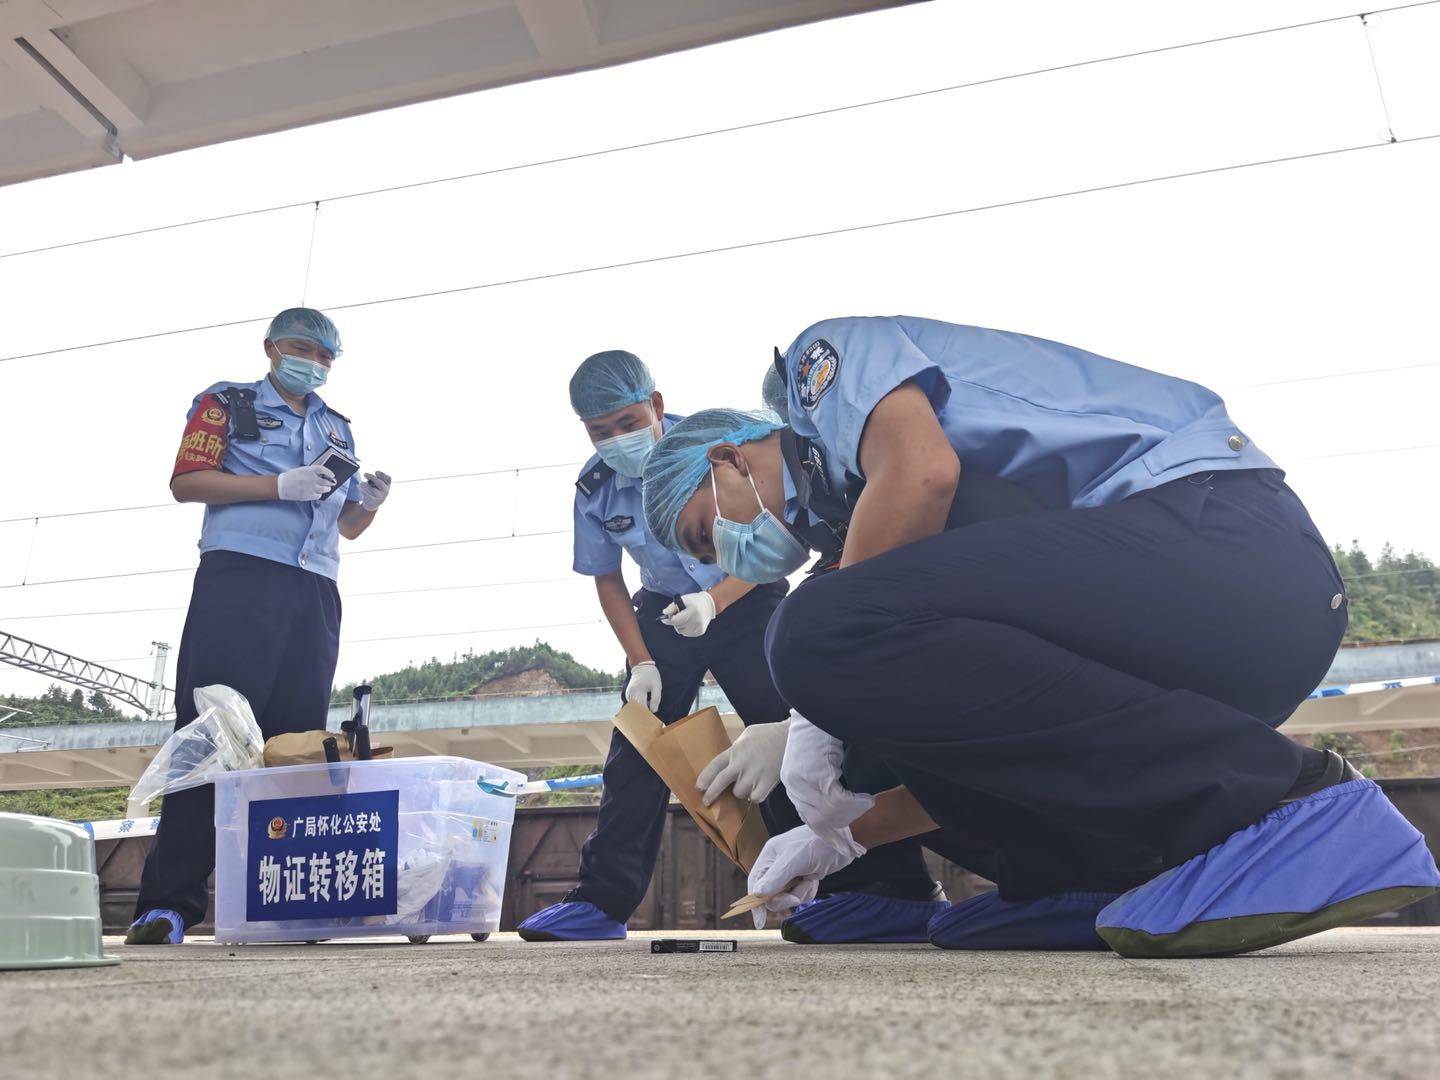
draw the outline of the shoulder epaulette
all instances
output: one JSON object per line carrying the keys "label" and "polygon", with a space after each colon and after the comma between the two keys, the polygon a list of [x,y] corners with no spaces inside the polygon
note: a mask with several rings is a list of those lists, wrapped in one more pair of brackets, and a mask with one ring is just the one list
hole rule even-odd
{"label": "shoulder epaulette", "polygon": [[602,461],[591,467],[587,467],[580,475],[575,482],[575,486],[583,495],[592,496],[599,490],[601,486],[615,474],[615,469]]}

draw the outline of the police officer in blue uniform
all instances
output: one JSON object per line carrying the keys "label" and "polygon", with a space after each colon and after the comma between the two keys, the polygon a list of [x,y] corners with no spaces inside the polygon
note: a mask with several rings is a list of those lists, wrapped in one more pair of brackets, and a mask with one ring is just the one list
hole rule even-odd
{"label": "police officer in blue uniform", "polygon": [[[788,463],[779,426],[724,409],[697,413],[665,434],[644,469],[646,523],[661,541],[748,580],[767,581],[804,563],[803,488],[813,482],[844,504],[848,525],[838,569],[797,590],[778,610],[766,641],[773,677],[806,722],[791,721],[781,776],[807,824],[771,839],[752,872],[750,887],[778,911],[804,905],[821,880],[876,844],[921,834],[998,882],[999,892],[956,905],[932,919],[929,938],[940,947],[1110,947],[1127,956],[1215,955],[1247,951],[1371,917],[1435,892],[1440,876],[1417,831],[1337,754],[1305,749],[1274,730],[1323,676],[1346,627],[1343,586],[1325,543],[1279,471],[1206,388],[1028,335],[902,317],[829,319],[806,330],[782,358],[793,435],[805,445],[799,468]],[[964,471],[1012,480],[1048,509],[946,531],[953,495]],[[836,743],[879,757],[900,783],[870,799],[848,790],[837,775]]]}
{"label": "police officer in blue uniform", "polygon": [[[574,508],[574,571],[594,579],[599,603],[626,657],[625,699],[642,703],[667,724],[690,712],[707,669],[712,672],[747,727],[732,749],[699,777],[711,802],[727,786],[761,804],[772,831],[797,825],[800,820],[777,787],[789,710],[772,685],[763,651],[764,628],[788,589],[783,578],[758,586],[732,578],[695,558],[678,555],[656,542],[644,526],[639,475],[652,446],[681,419],[667,413],[647,366],[630,352],[596,353],[579,366],[570,383],[570,400],[596,450],[577,481]],[[646,891],[658,853],[669,790],[623,736],[615,732],[604,768],[604,787],[596,828],[582,848],[579,885],[565,899],[530,916],[517,929],[529,941],[618,939]],[[932,892],[935,888],[918,854],[882,849],[851,866],[839,880],[879,890]],[[621,570],[622,552],[627,552],[640,568],[642,589],[632,597],[627,594]]]}
{"label": "police officer in blue uniform", "polygon": [[[258,382],[216,383],[194,398],[170,482],[176,501],[206,504],[199,548],[202,552],[179,650],[176,693],[177,729],[196,719],[193,690],[213,683],[232,687],[246,697],[264,736],[324,728],[337,657],[341,607],[337,585],[339,536],[354,540],[368,528],[388,494],[391,478],[382,472],[340,477],[322,461],[358,463],[350,421],[317,395],[342,347],[332,320],[318,310],[295,307],[274,317],[262,345],[271,370]],[[166,796],[158,832],[145,865],[129,944],[179,944],[187,927],[203,921],[208,905],[207,881],[214,867],[213,786],[204,785]]]}

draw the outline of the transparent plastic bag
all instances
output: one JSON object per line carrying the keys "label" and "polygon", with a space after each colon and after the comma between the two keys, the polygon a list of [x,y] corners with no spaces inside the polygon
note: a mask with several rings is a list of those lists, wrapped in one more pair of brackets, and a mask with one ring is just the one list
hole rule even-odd
{"label": "transparent plastic bag", "polygon": [[131,802],[148,802],[162,795],[208,783],[217,773],[262,767],[264,740],[247,700],[238,692],[221,684],[195,689],[194,696],[199,714],[195,720],[176,731],[167,739],[132,790],[130,796]]}

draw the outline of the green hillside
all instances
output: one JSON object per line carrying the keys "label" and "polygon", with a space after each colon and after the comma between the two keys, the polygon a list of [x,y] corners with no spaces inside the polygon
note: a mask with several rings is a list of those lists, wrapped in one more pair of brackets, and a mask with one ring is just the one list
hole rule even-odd
{"label": "green hillside", "polygon": [[[448,661],[433,658],[419,666],[409,666],[394,672],[373,676],[369,680],[375,701],[431,701],[463,697],[483,692],[485,687],[503,678],[541,671],[564,689],[619,688],[622,676],[618,673],[605,673],[581,664],[569,654],[538,641],[534,644],[477,654],[472,651]],[[354,683],[337,688],[332,695],[332,705],[350,702]]]}
{"label": "green hillside", "polygon": [[1355,541],[1347,551],[1336,544],[1333,553],[1346,585],[1349,608],[1349,625],[1346,639],[1349,643],[1440,638],[1440,569],[1434,561],[1416,552],[1397,554],[1388,543],[1383,547],[1378,557],[1372,560]]}

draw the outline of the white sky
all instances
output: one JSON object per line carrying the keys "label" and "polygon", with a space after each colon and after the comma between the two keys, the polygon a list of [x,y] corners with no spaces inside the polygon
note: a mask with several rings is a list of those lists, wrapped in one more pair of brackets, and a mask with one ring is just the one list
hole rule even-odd
{"label": "white sky", "polygon": [[[1224,395],[1237,419],[1283,467],[1329,539],[1440,552],[1437,316],[1440,138],[681,260],[333,312],[347,347],[323,396],[353,420],[362,462],[400,479],[565,462],[563,469],[398,485],[375,527],[343,550],[341,682],[432,657],[544,639],[603,669],[622,664],[587,581],[569,572],[571,481],[589,447],[565,397],[572,369],[593,350],[627,347],[648,360],[673,410],[755,404],[769,352],[821,317],[903,313],[1031,332],[1204,383]],[[189,399],[214,380],[260,378],[265,319],[300,300],[323,308],[935,213],[1219,166],[1384,142],[1388,126],[1359,19],[1043,75],[659,147],[321,205],[144,236],[0,260],[0,357],[248,317],[253,324],[0,362],[0,519],[163,502]],[[476,94],[0,190],[0,254],[127,229],[511,165],[1356,11],[1352,3],[1251,0],[1189,4],[940,2],[825,23],[615,68]],[[147,677],[151,641],[179,642],[190,575],[169,574],[0,589],[0,628]],[[0,524],[0,585],[194,566],[201,508],[170,505],[156,510]],[[1440,4],[1380,16],[1371,32],[1394,132],[1401,140],[1440,135]],[[384,553],[381,547],[554,530],[559,534]],[[0,666],[0,691],[37,692],[46,680]]]}

